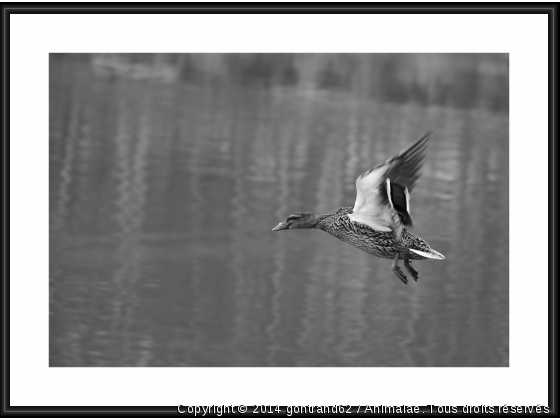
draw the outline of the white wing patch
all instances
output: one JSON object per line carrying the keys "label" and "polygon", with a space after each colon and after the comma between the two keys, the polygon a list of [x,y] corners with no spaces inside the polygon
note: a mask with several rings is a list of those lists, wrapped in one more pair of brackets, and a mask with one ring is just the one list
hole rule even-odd
{"label": "white wing patch", "polygon": [[387,197],[391,207],[394,208],[394,206],[391,197],[391,187],[390,180],[388,177],[386,180],[387,193]]}
{"label": "white wing patch", "polygon": [[406,186],[405,190],[406,206],[406,210],[410,215],[410,196],[408,188]]}

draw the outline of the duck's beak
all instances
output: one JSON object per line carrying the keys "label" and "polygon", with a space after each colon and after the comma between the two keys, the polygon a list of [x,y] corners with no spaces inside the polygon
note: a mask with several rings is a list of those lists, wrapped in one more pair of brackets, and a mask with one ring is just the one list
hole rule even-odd
{"label": "duck's beak", "polygon": [[277,231],[281,230],[288,229],[288,225],[283,223],[279,223],[277,226],[272,229],[272,231]]}

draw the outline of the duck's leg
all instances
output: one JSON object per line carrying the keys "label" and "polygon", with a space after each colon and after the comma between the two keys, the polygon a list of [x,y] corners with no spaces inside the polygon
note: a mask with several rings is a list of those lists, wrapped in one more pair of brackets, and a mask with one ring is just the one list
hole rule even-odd
{"label": "duck's leg", "polygon": [[[398,261],[400,256],[401,251],[405,252],[406,250],[404,242],[402,240],[402,236],[401,236],[403,228],[401,224],[398,224],[394,230],[396,254],[395,252],[394,260],[392,265],[392,269],[397,276],[404,284],[408,283],[407,277],[402,271],[398,265]],[[398,216],[396,216],[396,220],[398,220]]]}
{"label": "duck's leg", "polygon": [[399,255],[399,253],[396,253],[392,264],[392,269],[397,276],[404,284],[408,283],[407,277],[402,271],[398,265]]}
{"label": "duck's leg", "polygon": [[409,273],[413,278],[416,281],[418,281],[418,271],[412,266],[412,262],[408,259],[407,260],[405,257],[404,262],[405,267]]}

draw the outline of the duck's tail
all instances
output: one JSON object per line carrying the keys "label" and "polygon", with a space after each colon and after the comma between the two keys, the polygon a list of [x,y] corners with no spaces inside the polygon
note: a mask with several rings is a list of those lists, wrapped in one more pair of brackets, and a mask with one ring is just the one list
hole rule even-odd
{"label": "duck's tail", "polygon": [[428,251],[422,251],[410,248],[410,252],[411,251],[426,258],[433,259],[443,260],[446,257],[444,255],[436,251],[431,249]]}

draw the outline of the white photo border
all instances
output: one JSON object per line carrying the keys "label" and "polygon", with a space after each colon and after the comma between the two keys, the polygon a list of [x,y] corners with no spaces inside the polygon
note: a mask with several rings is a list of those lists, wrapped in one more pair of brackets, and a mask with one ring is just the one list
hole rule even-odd
{"label": "white photo border", "polygon": [[[548,14],[223,14],[16,14],[10,16],[10,243],[10,406],[160,406],[228,404],[330,405],[334,404],[369,405],[548,405],[548,265],[539,263],[545,255],[537,250],[527,253],[527,244],[548,244],[548,207],[528,204],[527,193],[548,197],[548,76]],[[48,54],[56,52],[471,52],[510,53],[510,368],[49,368],[48,355],[49,272],[48,163]]]}

